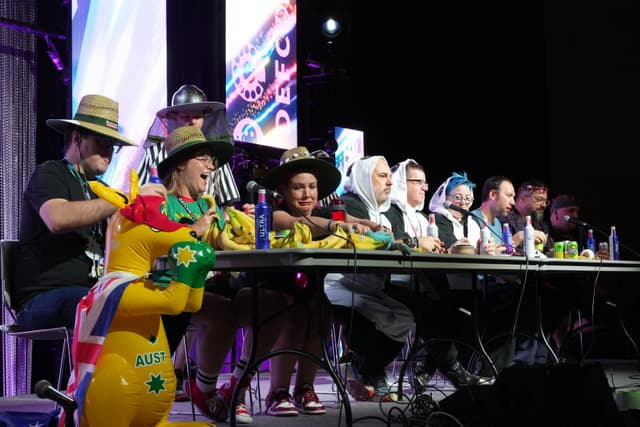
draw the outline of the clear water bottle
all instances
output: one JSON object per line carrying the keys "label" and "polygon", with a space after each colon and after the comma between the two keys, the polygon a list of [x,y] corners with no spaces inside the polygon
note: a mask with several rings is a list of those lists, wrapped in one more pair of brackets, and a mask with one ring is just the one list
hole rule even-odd
{"label": "clear water bottle", "polygon": [[269,249],[270,247],[271,216],[270,207],[266,199],[266,193],[265,189],[258,189],[258,201],[255,207],[255,226],[256,228],[255,233],[256,249]]}
{"label": "clear water bottle", "polygon": [[481,239],[480,254],[484,255],[488,255],[485,248],[488,243],[489,243],[490,235],[490,231],[487,225],[483,224],[481,231]]}
{"label": "clear water bottle", "polygon": [[594,254],[597,253],[596,242],[595,238],[594,237],[593,229],[588,229],[587,234],[585,249],[587,249],[591,250]]}
{"label": "clear water bottle", "polygon": [[513,249],[512,235],[510,231],[509,224],[507,223],[503,223],[502,226],[502,234],[503,244],[505,248],[505,253],[508,254],[513,254],[514,250]]}
{"label": "clear water bottle", "polygon": [[534,228],[531,221],[531,216],[527,215],[525,218],[524,238],[523,247],[526,257],[534,257],[536,252],[535,243]]}
{"label": "clear water bottle", "polygon": [[428,218],[427,235],[429,237],[439,238],[438,229],[438,228],[435,222],[435,214],[431,213]]}
{"label": "clear water bottle", "polygon": [[609,237],[609,260],[619,260],[619,244],[617,232],[615,226],[611,226],[611,229]]}

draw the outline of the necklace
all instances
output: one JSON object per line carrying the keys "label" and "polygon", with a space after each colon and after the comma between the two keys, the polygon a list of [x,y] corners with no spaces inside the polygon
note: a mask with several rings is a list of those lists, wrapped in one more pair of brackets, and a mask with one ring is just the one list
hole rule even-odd
{"label": "necklace", "polygon": [[[89,274],[91,278],[96,279],[102,276],[101,266],[100,265],[104,255],[103,248],[100,242],[103,242],[104,230],[104,224],[102,220],[91,225],[89,234],[87,237],[87,244],[85,252],[86,256],[92,261],[92,267]],[[76,168],[73,163],[66,158],[63,159],[69,171],[81,186],[83,194],[85,200],[91,200],[92,198],[90,190],[86,176],[77,169]]]}
{"label": "necklace", "polygon": [[178,202],[191,218],[194,222],[200,217],[204,215],[202,208],[196,199],[193,203],[197,206],[200,211],[201,215],[197,217],[194,213],[184,200],[182,200],[182,197],[177,195],[175,196]]}

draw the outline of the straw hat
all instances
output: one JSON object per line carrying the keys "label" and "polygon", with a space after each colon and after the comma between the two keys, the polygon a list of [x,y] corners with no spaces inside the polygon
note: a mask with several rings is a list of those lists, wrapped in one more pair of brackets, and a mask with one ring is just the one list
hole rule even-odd
{"label": "straw hat", "polygon": [[118,120],[118,102],[102,95],[85,95],[81,100],[76,113],[73,119],[47,119],[46,124],[57,132],[64,134],[70,125],[80,127],[114,139],[123,144],[136,146],[136,143],[118,132],[119,127]]}
{"label": "straw hat", "polygon": [[[178,163],[187,159],[196,150],[204,148],[209,149],[218,161],[219,165],[226,163],[233,153],[233,146],[225,142],[207,140],[201,130],[195,126],[183,126],[170,133],[165,142],[165,147],[167,152],[167,156],[158,166],[158,174],[163,180]],[[223,163],[220,159],[226,159]]]}
{"label": "straw hat", "polygon": [[338,186],[341,180],[341,173],[337,168],[327,161],[317,158],[310,154],[307,148],[303,146],[299,146],[284,152],[281,156],[279,165],[265,174],[261,182],[263,186],[275,191],[279,185],[293,173],[299,171],[312,171],[318,180],[318,198],[321,199],[331,194]]}

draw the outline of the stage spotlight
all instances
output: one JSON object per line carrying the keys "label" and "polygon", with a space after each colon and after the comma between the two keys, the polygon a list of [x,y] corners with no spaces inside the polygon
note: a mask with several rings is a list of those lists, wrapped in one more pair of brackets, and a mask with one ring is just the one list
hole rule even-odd
{"label": "stage spotlight", "polygon": [[336,19],[332,17],[328,17],[322,22],[321,27],[321,32],[326,38],[333,39],[339,36],[342,30],[342,26],[340,22]]}

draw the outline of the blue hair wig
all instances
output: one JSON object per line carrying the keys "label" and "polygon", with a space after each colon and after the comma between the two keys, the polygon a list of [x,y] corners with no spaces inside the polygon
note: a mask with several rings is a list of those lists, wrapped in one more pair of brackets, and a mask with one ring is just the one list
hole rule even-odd
{"label": "blue hair wig", "polygon": [[446,188],[446,195],[450,195],[454,188],[460,185],[467,185],[472,191],[476,186],[476,184],[469,180],[465,171],[461,174],[454,172],[452,175]]}

